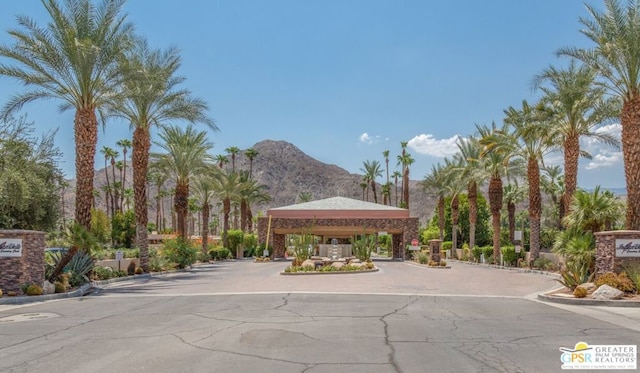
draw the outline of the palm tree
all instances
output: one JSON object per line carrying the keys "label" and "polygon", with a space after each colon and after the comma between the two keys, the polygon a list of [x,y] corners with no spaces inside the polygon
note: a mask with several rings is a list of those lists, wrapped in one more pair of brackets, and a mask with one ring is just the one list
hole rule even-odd
{"label": "palm tree", "polygon": [[382,175],[382,171],[380,168],[380,163],[376,160],[371,161],[363,161],[363,167],[359,170],[363,171],[370,184],[373,195],[374,201],[376,203],[378,203],[376,189],[376,179]]}
{"label": "palm tree", "polygon": [[107,212],[111,211],[111,216],[114,217],[114,209],[113,196],[111,192],[111,188],[109,179],[108,166],[108,159],[114,159],[117,154],[113,149],[105,145],[100,151],[104,155],[105,161],[105,175],[107,184],[105,190],[106,199],[107,207]]}
{"label": "palm tree", "polygon": [[564,204],[562,198],[564,194],[564,176],[561,167],[558,165],[552,165],[542,166],[541,185],[542,190],[550,197],[553,204],[557,209],[558,219],[554,225],[559,229],[562,227],[561,220],[564,215]]}
{"label": "palm tree", "polygon": [[456,252],[455,251],[458,247],[457,242],[459,215],[459,196],[466,184],[465,174],[459,171],[463,169],[463,160],[459,157],[455,157],[452,159],[445,158],[442,171],[443,184],[447,194],[451,197],[450,208],[451,206],[452,232],[452,257],[454,257]]}
{"label": "palm tree", "polygon": [[640,164],[637,157],[640,152],[640,57],[640,44],[637,39],[640,34],[640,2],[636,0],[629,0],[622,4],[617,0],[604,0],[606,10],[602,13],[590,5],[585,5],[592,19],[581,18],[580,22],[586,27],[580,31],[596,45],[592,49],[586,49],[573,47],[560,49],[558,54],[573,57],[596,71],[603,85],[622,101],[621,121],[622,131],[621,135],[627,193],[626,230],[640,230]]}
{"label": "palm tree", "polygon": [[258,156],[259,153],[254,149],[252,148],[250,148],[245,151],[245,155],[249,160],[249,176],[251,179],[252,175],[253,163],[254,159]]}
{"label": "palm tree", "polygon": [[395,195],[395,206],[398,207],[398,178],[401,178],[402,176],[402,175],[399,170],[398,172],[396,169],[392,175],[393,179],[394,177]]}
{"label": "palm tree", "polygon": [[397,165],[402,165],[401,173],[403,176],[402,175],[401,198],[401,204],[405,201],[404,195],[404,180],[405,166],[402,160],[405,158],[406,152],[406,148],[409,142],[403,141],[400,143],[401,147],[401,154],[397,156]]}
{"label": "palm tree", "polygon": [[540,187],[540,166],[545,155],[551,147],[555,138],[546,121],[541,117],[541,113],[524,101],[520,110],[510,107],[505,111],[505,123],[514,128],[513,135],[503,139],[508,142],[507,147],[512,147],[512,151],[527,164],[527,174],[529,201],[530,239],[530,251],[532,259],[537,259],[540,251],[540,226],[542,210],[542,199]]}
{"label": "palm tree", "polygon": [[238,191],[240,182],[238,174],[234,172],[224,172],[216,177],[216,182],[214,185],[214,189],[217,196],[222,201],[223,207],[223,230],[222,235],[223,247],[229,247],[228,242],[229,219],[231,211],[231,203],[238,198],[239,193]]}
{"label": "palm tree", "polygon": [[197,176],[194,181],[193,189],[195,197],[199,200],[201,204],[202,224],[201,228],[202,248],[203,254],[208,254],[209,219],[210,215],[210,210],[215,194],[215,185],[216,179],[221,171],[218,169],[212,167],[205,172]]}
{"label": "palm tree", "polygon": [[440,240],[444,240],[445,216],[445,198],[447,185],[446,171],[442,164],[435,165],[432,165],[431,172],[426,176],[422,182],[422,186],[428,193],[437,198],[437,208],[438,216],[439,236]]}
{"label": "palm tree", "polygon": [[364,185],[368,186],[363,189],[363,193],[366,189],[366,199],[364,199],[362,200],[368,201],[369,191],[368,187],[370,183],[371,183],[371,179],[370,179],[369,175],[365,174],[362,178],[362,183],[359,185],[366,184]]}
{"label": "palm tree", "polygon": [[245,232],[251,232],[253,229],[252,221],[253,217],[251,210],[253,203],[262,203],[270,201],[271,197],[266,190],[267,186],[260,184],[255,180],[250,177],[248,173],[242,172],[240,175],[240,183],[238,200],[240,200],[240,229]]}
{"label": "palm tree", "polygon": [[534,78],[534,87],[540,89],[544,94],[541,103],[552,115],[553,126],[549,129],[553,132],[552,137],[558,145],[563,148],[565,177],[565,192],[563,197],[564,211],[568,210],[577,186],[578,161],[580,155],[592,158],[580,149],[580,137],[588,137],[613,146],[618,147],[620,142],[614,137],[608,134],[596,131],[597,127],[607,120],[619,115],[620,107],[618,100],[611,98],[605,99],[606,90],[596,81],[596,72],[588,66],[577,64],[573,58],[567,68],[558,68],[551,66],[545,69]]}
{"label": "palm tree", "polygon": [[229,163],[229,160],[227,156],[223,154],[219,154],[215,156],[215,160],[221,170],[224,166],[224,165]]}
{"label": "palm tree", "polygon": [[389,204],[390,206],[390,188],[389,167],[389,154],[390,154],[389,150],[384,150],[382,153],[385,160],[385,164],[386,168],[385,167],[386,175],[386,189],[383,190],[383,204],[385,205]]}
{"label": "palm tree", "polygon": [[403,150],[404,155],[399,156],[398,160],[402,165],[403,170],[402,185],[402,198],[401,207],[406,208],[404,209],[409,209],[409,183],[410,165],[414,163],[415,161],[410,154]]}
{"label": "palm tree", "polygon": [[[298,195],[297,199],[297,203],[303,203],[312,201],[312,193],[310,192],[300,192]],[[365,189],[367,187],[366,183],[365,185]]]}
{"label": "palm tree", "polygon": [[[171,49],[164,51],[150,49],[144,40],[140,40],[127,58],[120,60],[120,68],[124,75],[123,88],[127,95],[110,106],[110,115],[127,120],[133,129],[132,155],[133,173],[134,204],[136,220],[136,245],[141,251],[141,266],[146,272],[148,268],[148,250],[147,227],[148,220],[147,203],[147,176],[149,169],[149,160],[151,144],[151,136],[150,131],[152,126],[163,127],[169,120],[185,120],[191,123],[203,123],[213,130],[218,129],[206,113],[208,109],[207,104],[201,99],[192,97],[190,91],[177,88],[185,79],[176,73],[181,64],[178,49]],[[206,152],[211,147],[200,138],[201,134],[196,134],[190,127],[184,132],[171,128],[163,134],[172,141],[184,141],[184,144],[166,144],[172,151],[174,145],[187,153],[182,155],[187,158],[192,157],[198,161],[202,151]],[[189,175],[188,164],[176,164],[169,168],[182,178]],[[189,145],[189,141],[194,141],[194,145],[203,147],[189,151],[180,147]],[[186,201],[180,200],[181,208]],[[188,162],[189,158],[179,160]],[[176,167],[180,167],[179,173]],[[172,155],[177,158],[178,154]],[[200,166],[195,164],[196,169]],[[184,234],[185,230],[179,231]]]}
{"label": "palm tree", "polygon": [[236,156],[240,151],[241,150],[237,147],[235,146],[231,146],[225,149],[225,151],[230,157],[231,155],[232,171],[233,172],[235,172],[235,164]]}
{"label": "palm tree", "polygon": [[362,182],[359,185],[362,190],[362,200],[365,201],[365,191],[367,190],[369,183],[368,185],[368,181],[363,178]]}
{"label": "palm tree", "polygon": [[477,222],[478,208],[478,197],[477,199],[479,185],[483,183],[486,175],[482,170],[480,163],[481,147],[477,138],[472,136],[468,138],[458,140],[456,144],[458,147],[459,152],[454,156],[459,158],[458,162],[461,164],[462,179],[467,181],[467,193],[469,205],[469,247],[473,249],[475,246],[475,235]]}
{"label": "palm tree", "polygon": [[506,204],[507,212],[508,238],[510,243],[514,242],[516,226],[516,206],[524,200],[525,196],[525,189],[515,183],[510,183],[503,186],[503,201],[505,206]]}
{"label": "palm tree", "polygon": [[[124,198],[124,191],[126,188],[126,179],[127,159],[127,155],[128,149],[132,147],[132,145],[131,140],[127,139],[122,139],[118,141],[115,144],[122,148],[123,156],[123,161],[122,159],[123,164],[122,181],[122,190],[123,188],[122,198]],[[120,203],[122,207],[123,201],[120,202]]]}
{"label": "palm tree", "polygon": [[56,99],[62,101],[61,110],[75,109],[74,132],[76,144],[75,161],[77,182],[76,187],[75,221],[88,230],[91,224],[91,206],[93,198],[94,164],[98,134],[97,110],[102,116],[102,109],[118,92],[116,61],[131,44],[132,25],[126,22],[122,11],[125,0],[104,0],[97,4],[90,0],[66,0],[63,7],[55,0],[42,1],[51,20],[46,27],[39,26],[28,16],[18,16],[18,23],[23,28],[9,31],[15,42],[12,46],[0,45],[0,57],[5,57],[15,62],[16,66],[0,65],[0,74],[17,79],[27,87],[26,91],[11,97],[0,113],[2,119],[6,119],[25,104],[38,99]]}
{"label": "palm tree", "polygon": [[187,232],[186,219],[188,212],[189,189],[190,181],[194,176],[206,172],[207,168],[213,159],[207,152],[214,146],[207,139],[207,132],[197,132],[190,123],[184,130],[176,126],[164,126],[159,135],[162,141],[155,143],[167,153],[161,154],[155,153],[150,155],[154,161],[167,169],[175,179],[174,205],[177,216],[176,227],[177,233],[181,238],[186,238]]}
{"label": "palm tree", "polygon": [[498,265],[501,252],[500,249],[500,240],[501,224],[500,220],[503,201],[503,184],[502,177],[507,176],[512,164],[513,152],[509,151],[509,148],[496,146],[507,131],[505,128],[499,129],[493,122],[491,127],[486,126],[476,125],[478,131],[480,136],[479,142],[483,147],[481,154],[481,163],[487,173],[489,180],[488,198],[492,217],[493,241],[493,253],[494,263]]}
{"label": "palm tree", "polygon": [[577,191],[572,202],[572,207],[570,211],[564,218],[564,222],[566,226],[577,227],[584,231],[589,231],[593,233],[601,231],[605,229],[610,230],[615,222],[618,218],[622,209],[622,205],[611,192],[607,191],[603,192],[600,191],[600,186],[597,186],[592,193],[581,190]]}

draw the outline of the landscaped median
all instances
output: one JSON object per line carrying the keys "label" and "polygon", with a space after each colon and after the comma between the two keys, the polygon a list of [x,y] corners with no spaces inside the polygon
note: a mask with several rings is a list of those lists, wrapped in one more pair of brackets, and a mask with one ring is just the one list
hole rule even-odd
{"label": "landscaped median", "polygon": [[291,265],[285,268],[281,274],[286,275],[324,274],[338,274],[360,273],[375,272],[379,270],[377,269],[371,260],[362,262],[360,259],[352,258],[333,259],[324,257],[314,257],[304,260],[301,264],[298,260],[294,260]]}

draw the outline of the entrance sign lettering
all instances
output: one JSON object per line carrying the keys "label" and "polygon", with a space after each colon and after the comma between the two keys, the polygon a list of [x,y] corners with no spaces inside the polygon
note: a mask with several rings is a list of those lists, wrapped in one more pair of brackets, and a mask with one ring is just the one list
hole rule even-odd
{"label": "entrance sign lettering", "polygon": [[0,239],[0,257],[22,257],[22,239]]}
{"label": "entrance sign lettering", "polygon": [[640,239],[616,239],[615,243],[616,257],[640,257]]}

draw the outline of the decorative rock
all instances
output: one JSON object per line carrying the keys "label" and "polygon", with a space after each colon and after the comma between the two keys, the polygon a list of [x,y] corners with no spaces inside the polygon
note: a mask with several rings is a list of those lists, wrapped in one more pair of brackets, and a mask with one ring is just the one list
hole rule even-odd
{"label": "decorative rock", "polygon": [[594,291],[596,291],[597,287],[594,283],[590,282],[586,283],[584,283],[577,286],[577,287],[585,289],[589,295],[593,294]]}
{"label": "decorative rock", "polygon": [[43,294],[54,294],[55,292],[55,286],[54,284],[50,282],[45,280],[43,283]]}
{"label": "decorative rock", "polygon": [[621,291],[610,286],[605,284],[599,287],[592,295],[594,299],[603,300],[614,300],[621,299],[624,293]]}
{"label": "decorative rock", "polygon": [[350,266],[360,268],[364,266],[364,264],[360,262],[350,262],[349,264]]}
{"label": "decorative rock", "polygon": [[350,262],[350,264],[359,263],[361,263],[361,260],[359,259],[352,259]]}
{"label": "decorative rock", "polygon": [[342,262],[333,262],[331,265],[333,268],[340,269],[344,266],[344,263]]}
{"label": "decorative rock", "polygon": [[315,269],[315,261],[308,259],[302,263],[301,267],[308,267],[312,269]]}

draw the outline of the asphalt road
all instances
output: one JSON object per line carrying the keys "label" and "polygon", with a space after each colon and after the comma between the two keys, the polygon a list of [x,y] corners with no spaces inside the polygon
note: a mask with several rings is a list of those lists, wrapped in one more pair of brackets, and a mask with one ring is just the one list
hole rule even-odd
{"label": "asphalt road", "polygon": [[536,301],[535,296],[558,285],[547,276],[452,263],[452,269],[433,269],[402,262],[377,263],[381,271],[365,274],[302,276],[279,275],[286,263],[225,262],[197,267],[191,271],[106,285],[89,296],[18,306],[0,306],[0,372],[310,372],[561,372],[560,347],[572,348],[579,340],[592,344],[640,344],[640,310],[563,306]]}

